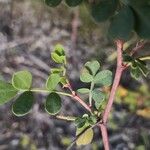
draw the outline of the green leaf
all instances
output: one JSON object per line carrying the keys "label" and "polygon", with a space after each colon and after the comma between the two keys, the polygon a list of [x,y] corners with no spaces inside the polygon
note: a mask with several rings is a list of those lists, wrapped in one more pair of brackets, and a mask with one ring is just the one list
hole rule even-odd
{"label": "green leaf", "polygon": [[81,88],[77,90],[78,92],[84,94],[89,93],[90,90],[87,88]]}
{"label": "green leaf", "polygon": [[33,93],[29,91],[25,92],[18,97],[12,107],[12,112],[17,116],[23,116],[29,113],[33,105],[34,101]]}
{"label": "green leaf", "polygon": [[106,97],[104,93],[103,93],[97,89],[96,89],[92,91],[92,98],[93,98],[95,102],[95,106],[98,110],[99,108],[102,104]]}
{"label": "green leaf", "polygon": [[21,90],[29,90],[31,86],[32,82],[32,76],[30,72],[28,71],[21,71],[14,73],[12,79],[12,84],[16,89]]}
{"label": "green leaf", "polygon": [[136,59],[136,62],[139,69],[144,76],[147,77],[147,76],[149,72],[148,68],[146,66],[145,62],[141,61],[140,59]]}
{"label": "green leaf", "polygon": [[132,68],[131,71],[131,75],[134,79],[138,79],[140,77],[141,73],[142,72],[138,69],[140,68],[134,68],[136,69]]}
{"label": "green leaf", "polygon": [[96,124],[97,120],[97,117],[93,115],[91,115],[91,116],[87,118],[89,124],[92,125]]}
{"label": "green leaf", "polygon": [[98,72],[94,78],[94,83],[96,84],[100,84],[104,86],[110,86],[112,83],[112,72],[108,70],[102,70],[104,71],[100,71],[99,74]]}
{"label": "green leaf", "polygon": [[71,7],[73,7],[77,6],[82,3],[83,0],[65,0],[66,4]]}
{"label": "green leaf", "polygon": [[55,53],[56,53],[60,56],[65,56],[65,52],[64,48],[61,44],[57,44],[54,48]]}
{"label": "green leaf", "polygon": [[94,76],[90,75],[89,71],[85,68],[81,71],[80,80],[83,82],[88,83],[92,81],[93,79],[93,77]]}
{"label": "green leaf", "polygon": [[95,21],[100,22],[105,21],[110,18],[110,17],[114,15],[116,9],[118,4],[118,0],[101,0],[101,1],[93,3],[91,8],[91,12],[92,16],[95,20]]}
{"label": "green leaf", "polygon": [[84,117],[77,117],[75,121],[75,123],[77,127],[78,128],[82,128],[86,123],[86,118]]}
{"label": "green leaf", "polygon": [[92,142],[93,136],[94,134],[93,129],[90,128],[88,129],[79,136],[76,141],[77,146],[90,144]]}
{"label": "green leaf", "polygon": [[130,7],[122,7],[124,8],[120,9],[118,13],[112,18],[110,26],[108,33],[111,38],[116,39],[127,40],[131,37],[132,31],[134,27],[134,16],[132,11]]}
{"label": "green leaf", "polygon": [[87,62],[85,65],[86,68],[90,70],[93,76],[96,74],[100,67],[100,63],[97,61],[89,61],[91,62]]}
{"label": "green leaf", "polygon": [[0,79],[0,105],[1,105],[9,101],[14,97],[16,96],[18,91],[10,84],[5,82],[6,81],[1,81]]}
{"label": "green leaf", "polygon": [[53,73],[55,74],[51,74],[48,78],[46,84],[46,88],[51,91],[52,91],[56,88],[58,84],[61,80],[61,78],[59,74]]}
{"label": "green leaf", "polygon": [[135,22],[136,20],[135,26],[135,30],[140,37],[146,39],[150,39],[150,4],[148,0],[133,0],[129,3],[131,3],[131,5],[133,8],[135,12]]}
{"label": "green leaf", "polygon": [[53,7],[55,7],[60,4],[62,0],[45,0],[45,2],[48,6]]}
{"label": "green leaf", "polygon": [[47,98],[46,101],[45,106],[45,110],[51,115],[56,115],[58,112],[59,114],[59,112],[61,108],[61,100],[60,96],[56,93],[52,92],[54,93],[50,93]]}
{"label": "green leaf", "polygon": [[61,77],[61,80],[60,81],[62,85],[64,85],[68,84],[69,81],[68,81],[66,77]]}
{"label": "green leaf", "polygon": [[51,57],[53,60],[54,61],[57,63],[61,63],[60,64],[64,63],[64,58],[66,57],[62,56],[59,56],[57,53],[53,52],[51,53]]}

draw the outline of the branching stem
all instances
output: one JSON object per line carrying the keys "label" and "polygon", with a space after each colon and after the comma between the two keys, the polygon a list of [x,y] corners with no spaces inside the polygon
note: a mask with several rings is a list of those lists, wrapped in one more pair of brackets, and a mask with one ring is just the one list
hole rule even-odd
{"label": "branching stem", "polygon": [[103,142],[105,150],[109,150],[110,149],[109,146],[108,134],[107,131],[106,124],[111,110],[114,100],[117,89],[118,86],[122,75],[122,73],[124,69],[123,64],[122,66],[123,62],[122,54],[123,48],[123,42],[119,40],[116,41],[117,49],[117,66],[115,76],[112,87],[108,101],[108,102],[104,111],[103,118],[102,116],[102,121],[103,123],[99,125],[101,130]]}

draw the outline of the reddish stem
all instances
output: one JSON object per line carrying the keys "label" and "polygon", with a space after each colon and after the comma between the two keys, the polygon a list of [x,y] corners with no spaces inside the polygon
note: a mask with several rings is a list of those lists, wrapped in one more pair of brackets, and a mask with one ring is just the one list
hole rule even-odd
{"label": "reddish stem", "polygon": [[72,94],[72,98],[76,101],[80,103],[84,108],[90,112],[92,112],[92,111],[90,107],[91,106],[89,106],[77,95],[75,91],[73,91],[73,89],[70,83],[66,83],[68,84],[64,85],[64,87],[68,88]]}
{"label": "reddish stem", "polygon": [[101,130],[103,143],[104,143],[104,148],[105,150],[109,150],[109,143],[107,130],[106,126],[103,124],[99,124],[99,126]]}
{"label": "reddish stem", "polygon": [[106,123],[110,112],[112,107],[113,102],[115,97],[116,91],[120,81],[122,75],[123,69],[124,71],[124,66],[122,65],[123,63],[122,52],[123,46],[123,42],[119,40],[117,42],[116,40],[117,48],[117,67],[116,71],[115,76],[112,87],[108,101],[108,102],[105,109],[103,116],[103,120],[104,124]]}
{"label": "reddish stem", "polygon": [[80,103],[84,108],[90,112],[92,112],[91,108],[78,96],[76,95],[72,95],[72,98]]}
{"label": "reddish stem", "polygon": [[124,66],[122,65],[123,63],[122,53],[123,47],[123,42],[119,40],[116,41],[117,49],[117,67],[116,71],[115,76],[112,87],[108,101],[108,102],[104,111],[104,113],[102,119],[102,124],[100,124],[100,128],[102,133],[102,137],[104,145],[105,150],[109,150],[110,149],[109,147],[109,143],[107,129],[105,125],[106,125],[108,119],[113,103],[117,89],[118,86],[122,75],[123,69],[124,71]]}

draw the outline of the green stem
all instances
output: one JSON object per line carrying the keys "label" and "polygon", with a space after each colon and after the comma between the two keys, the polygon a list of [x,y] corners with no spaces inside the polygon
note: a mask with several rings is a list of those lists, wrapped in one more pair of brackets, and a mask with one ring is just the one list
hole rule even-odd
{"label": "green stem", "polygon": [[76,117],[71,116],[67,116],[57,115],[56,118],[59,119],[67,121],[75,121]]}
{"label": "green stem", "polygon": [[[143,57],[142,57],[137,58],[143,61],[150,60],[150,56],[145,56]],[[126,67],[128,67],[133,63],[128,63]]]}
{"label": "green stem", "polygon": [[89,95],[89,102],[91,108],[92,105],[92,91],[94,87],[94,82],[91,82],[90,90]]}
{"label": "green stem", "polygon": [[141,57],[138,59],[145,61],[146,60],[150,60],[150,56],[144,56],[146,57]]}
{"label": "green stem", "polygon": [[[46,94],[53,92],[58,93],[56,94],[67,96],[72,97],[72,95],[68,93],[55,91],[50,91],[45,89],[33,88],[35,89],[30,89],[31,92],[34,92],[41,93],[39,92],[44,93],[48,93]],[[23,92],[27,91],[29,90],[20,90]]]}

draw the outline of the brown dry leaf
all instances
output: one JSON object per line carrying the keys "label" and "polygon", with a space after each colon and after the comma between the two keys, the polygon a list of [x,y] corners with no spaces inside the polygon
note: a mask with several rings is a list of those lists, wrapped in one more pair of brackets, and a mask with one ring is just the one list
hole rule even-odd
{"label": "brown dry leaf", "polygon": [[136,114],[145,118],[148,118],[149,120],[150,116],[150,107],[146,108],[137,110]]}

